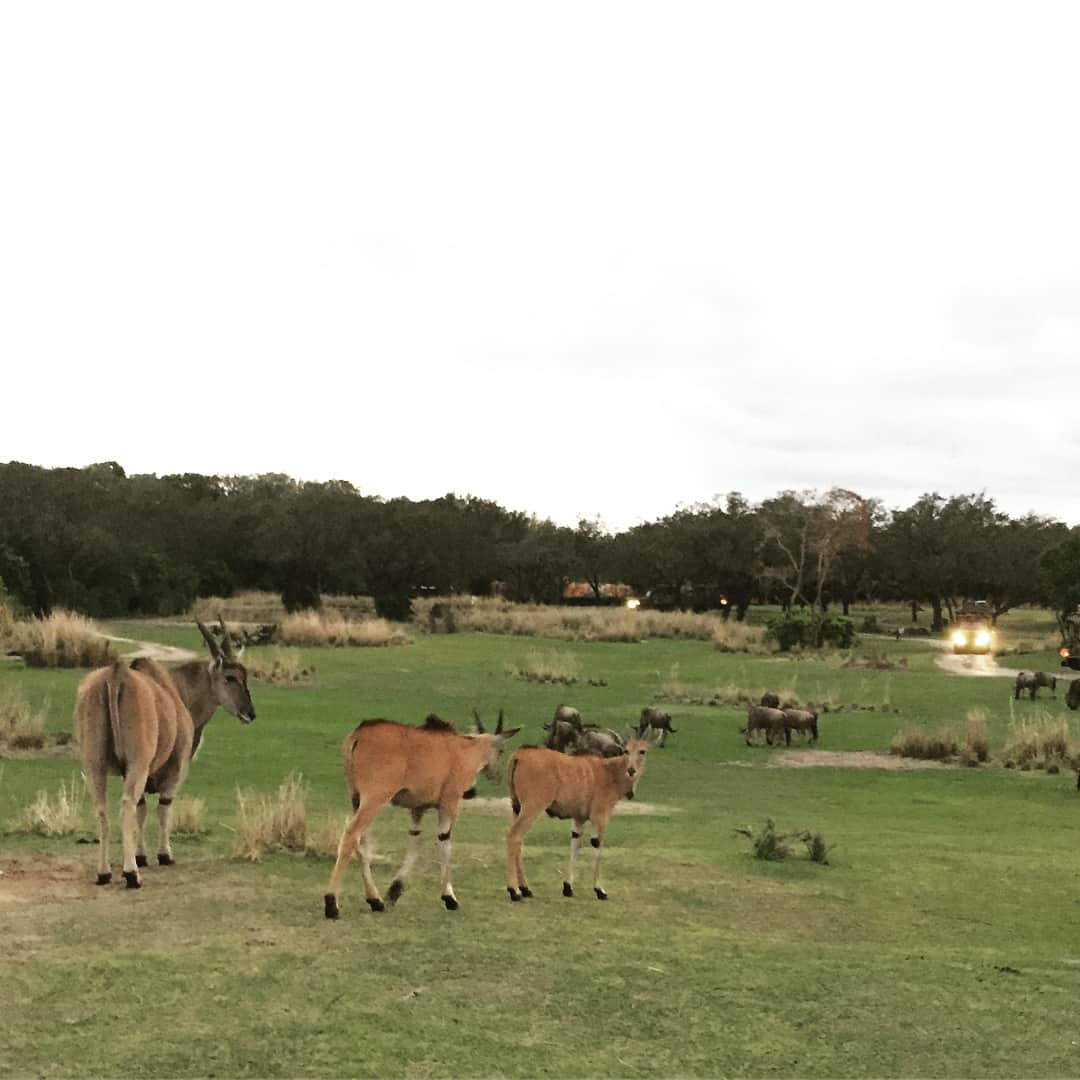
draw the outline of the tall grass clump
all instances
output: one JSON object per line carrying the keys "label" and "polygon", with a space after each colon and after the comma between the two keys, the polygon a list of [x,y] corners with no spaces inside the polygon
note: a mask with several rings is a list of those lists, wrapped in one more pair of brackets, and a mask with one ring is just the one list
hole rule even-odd
{"label": "tall grass clump", "polygon": [[54,797],[45,790],[39,790],[33,801],[15,818],[11,831],[51,837],[64,836],[87,830],[85,789],[82,780],[76,776],[72,776],[69,782],[62,782]]}
{"label": "tall grass clump", "polygon": [[961,756],[967,763],[986,763],[990,757],[990,750],[986,724],[988,716],[987,709],[980,707],[975,707],[968,710],[965,719],[965,734],[963,746],[961,750]]}
{"label": "tall grass clump", "polygon": [[314,677],[316,668],[304,664],[302,653],[297,649],[275,647],[270,649],[254,649],[246,651],[244,659],[249,676],[258,681],[278,685],[292,685],[310,682]]}
{"label": "tall grass clump", "polygon": [[511,673],[514,677],[533,682],[572,685],[578,681],[580,666],[578,659],[572,654],[551,650],[547,651],[533,650],[526,654],[524,662],[511,668]]}
{"label": "tall grass clump", "polygon": [[16,689],[8,689],[0,695],[0,750],[5,749],[21,750],[42,748],[46,743],[45,722],[45,714],[33,709],[28,700]]}
{"label": "tall grass clump", "polygon": [[379,618],[352,620],[334,612],[307,610],[283,617],[279,625],[279,639],[284,645],[301,646],[329,646],[342,647],[349,646],[376,647],[411,644],[411,639],[401,626]]}
{"label": "tall grass clump", "polygon": [[112,662],[113,656],[109,643],[94,621],[76,613],[57,609],[47,616],[16,622],[10,633],[7,650],[21,655],[29,668],[96,668]]}
{"label": "tall grass clump", "polygon": [[265,854],[284,851],[304,851],[306,842],[306,791],[301,774],[290,774],[281,784],[274,795],[262,795],[249,790],[237,789],[237,837],[233,855],[258,862]]}
{"label": "tall grass clump", "polygon": [[1001,761],[1007,768],[1040,769],[1057,772],[1064,768],[1075,767],[1080,759],[1080,754],[1072,738],[1067,721],[1048,712],[1026,716],[1010,725],[1008,736],[1000,754]]}
{"label": "tall grass clump", "polygon": [[925,760],[946,760],[956,756],[960,749],[960,741],[955,731],[943,725],[936,733],[920,727],[908,728],[894,736],[889,748],[889,753],[894,755]]}
{"label": "tall grass clump", "polygon": [[177,799],[173,805],[171,820],[171,828],[173,833],[182,835],[195,836],[203,834],[206,830],[205,819],[206,805],[202,798],[184,796]]}
{"label": "tall grass clump", "polygon": [[[279,594],[262,591],[250,590],[237,593],[230,597],[205,597],[197,599],[189,610],[189,616],[208,624],[217,619],[220,613],[229,623],[277,623],[284,618],[286,611]],[[372,616],[375,611],[373,599],[365,596],[335,595],[322,595],[321,600],[321,610],[338,614],[345,618],[358,619]]]}
{"label": "tall grass clump", "polygon": [[728,620],[719,622],[712,630],[711,639],[714,647],[718,652],[727,653],[766,654],[771,651],[767,641],[765,632],[762,628]]}

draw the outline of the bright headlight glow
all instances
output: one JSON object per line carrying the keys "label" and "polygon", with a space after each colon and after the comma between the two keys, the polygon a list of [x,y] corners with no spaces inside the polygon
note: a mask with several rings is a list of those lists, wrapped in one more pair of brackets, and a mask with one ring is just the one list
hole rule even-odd
{"label": "bright headlight glow", "polygon": [[961,630],[954,630],[951,636],[951,642],[955,645],[964,646],[967,642],[967,638],[965,632]]}
{"label": "bright headlight glow", "polygon": [[992,638],[991,634],[989,630],[981,629],[976,632],[974,642],[976,646],[980,647],[989,646],[991,642]]}
{"label": "bright headlight glow", "polygon": [[640,605],[640,600],[636,598],[631,598],[626,600],[626,608],[633,610],[633,609],[637,609]]}

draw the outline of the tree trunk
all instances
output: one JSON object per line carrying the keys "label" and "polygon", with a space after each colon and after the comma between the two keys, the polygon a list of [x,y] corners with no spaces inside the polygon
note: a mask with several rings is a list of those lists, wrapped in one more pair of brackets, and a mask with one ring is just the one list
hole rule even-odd
{"label": "tree trunk", "polygon": [[942,602],[940,597],[932,597],[931,604],[933,616],[931,626],[932,631],[938,632],[944,629],[944,621],[942,615]]}

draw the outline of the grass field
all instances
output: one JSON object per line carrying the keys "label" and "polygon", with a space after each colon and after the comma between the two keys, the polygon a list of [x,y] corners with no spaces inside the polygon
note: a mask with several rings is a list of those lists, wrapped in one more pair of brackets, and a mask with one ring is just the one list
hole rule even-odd
{"label": "grass field", "polygon": [[[477,634],[426,636],[394,649],[301,649],[318,671],[311,686],[252,687],[259,720],[247,728],[221,712],[213,721],[184,791],[206,801],[206,835],[174,840],[178,866],[147,869],[142,891],[93,887],[94,849],[69,836],[0,835],[0,1076],[1064,1076],[1078,1073],[1080,1039],[1074,1019],[1080,994],[1080,800],[1073,776],[993,768],[775,767],[784,751],[743,745],[741,709],[680,703],[721,687],[770,688],[846,706],[821,716],[822,751],[884,750],[902,726],[962,722],[969,707],[984,707],[993,748],[1002,746],[1013,719],[1042,708],[1064,716],[1063,696],[1013,703],[1009,680],[946,675],[926,642],[865,639],[859,649],[907,664],[885,672],[843,665],[846,655],[793,658],[720,654],[707,642],[549,643],[576,661],[579,683],[556,687],[513,677],[536,642]],[[432,710],[464,727],[474,706],[492,720],[500,707],[533,743],[558,703],[575,704],[587,719],[620,729],[665,696],[677,733],[650,761],[637,796],[655,812],[616,815],[603,860],[610,901],[561,897],[569,823],[541,820],[527,838],[525,860],[536,899],[512,906],[506,898],[502,839],[508,819],[488,804],[467,805],[454,833],[454,882],[462,909],[447,913],[439,901],[433,819],[425,820],[427,851],[395,911],[369,914],[356,867],[347,875],[340,921],[321,915],[330,860],[297,854],[250,863],[233,857],[238,786],[270,794],[294,770],[305,780],[310,828],[348,813],[339,757],[340,739],[358,720],[375,715],[417,722]],[[53,791],[79,771],[70,756],[0,761],[0,828],[13,821],[41,789]],[[783,829],[817,829],[834,849],[823,867],[797,852],[785,863],[758,862],[734,828],[770,817]],[[78,673],[0,666],[0,691],[18,686],[55,730],[67,729]],[[405,847],[408,815],[390,808],[375,823],[376,877],[384,891]],[[117,634],[201,648],[194,628],[131,623],[111,626]],[[1005,638],[1053,631],[1048,613],[1019,612],[1002,620]],[[1007,657],[1009,666],[1057,670],[1053,652]],[[480,796],[504,794],[481,779]]]}

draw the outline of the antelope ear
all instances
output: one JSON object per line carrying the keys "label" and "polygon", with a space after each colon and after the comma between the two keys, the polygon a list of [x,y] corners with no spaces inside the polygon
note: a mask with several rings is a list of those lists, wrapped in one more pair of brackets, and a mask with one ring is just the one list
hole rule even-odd
{"label": "antelope ear", "polygon": [[522,730],[520,726],[498,733],[499,741],[506,741],[512,738]]}

